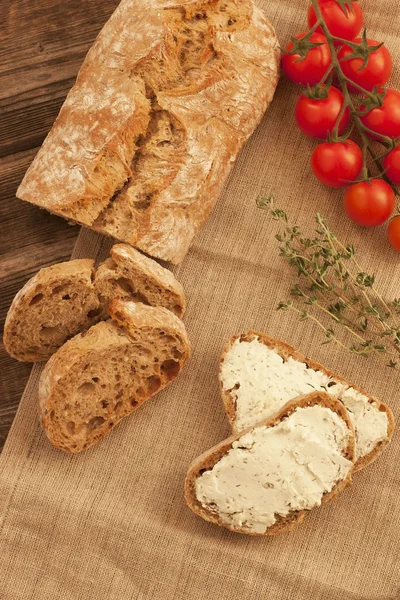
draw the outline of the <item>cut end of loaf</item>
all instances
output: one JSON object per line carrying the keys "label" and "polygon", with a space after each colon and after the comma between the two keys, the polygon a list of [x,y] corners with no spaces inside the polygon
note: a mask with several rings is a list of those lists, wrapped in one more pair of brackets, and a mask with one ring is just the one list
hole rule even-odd
{"label": "cut end of loaf", "polygon": [[165,307],[179,316],[183,314],[186,304],[183,288],[172,273],[136,250],[124,244],[117,244],[110,250],[113,258],[109,258],[94,271],[94,260],[84,259],[65,262],[45,268],[27,282],[14,299],[7,316],[4,332],[4,342],[7,352],[19,361],[32,362],[47,360],[66,341],[100,321],[108,318],[108,307],[114,298],[121,298],[149,305]]}
{"label": "cut end of loaf", "polygon": [[[54,446],[68,453],[76,453],[86,449],[102,439],[124,417],[130,414],[150,398],[177,378],[189,357],[189,343],[184,329],[171,328],[168,322],[160,320],[160,309],[145,306],[145,313],[154,313],[158,327],[153,327],[148,320],[133,322],[126,326],[130,316],[125,316],[125,322],[119,326],[113,321],[102,322],[69,341],[49,360],[40,379],[39,394],[39,411],[43,426],[50,441]],[[117,306],[124,306],[124,301],[118,301]]]}
{"label": "cut end of loaf", "polygon": [[[293,531],[304,519],[309,510],[294,510],[285,515],[275,514],[275,523],[263,531],[256,531],[245,523],[241,525],[228,523],[218,511],[216,506],[205,505],[197,498],[196,480],[209,472],[240,443],[244,443],[244,447],[248,448],[248,441],[244,442],[247,434],[281,425],[299,409],[314,407],[321,407],[330,411],[338,416],[347,432],[340,447],[340,452],[344,460],[349,465],[343,473],[342,478],[334,483],[332,489],[323,494],[319,503],[326,503],[331,501],[347,486],[351,484],[351,476],[354,460],[354,431],[348,413],[340,402],[327,394],[315,392],[298,398],[288,404],[275,416],[243,432],[224,441],[198,458],[190,467],[185,481],[185,499],[190,509],[205,520],[226,528],[237,533],[252,535],[273,535]],[[234,489],[243,482],[237,481],[233,488]]]}
{"label": "cut end of loaf", "polygon": [[99,300],[93,284],[94,270],[92,260],[82,259],[59,264],[44,268],[26,283],[14,299],[7,315],[4,331],[4,344],[8,353],[17,360],[25,362],[38,362],[46,360],[69,338],[87,329],[100,319],[101,309]]}

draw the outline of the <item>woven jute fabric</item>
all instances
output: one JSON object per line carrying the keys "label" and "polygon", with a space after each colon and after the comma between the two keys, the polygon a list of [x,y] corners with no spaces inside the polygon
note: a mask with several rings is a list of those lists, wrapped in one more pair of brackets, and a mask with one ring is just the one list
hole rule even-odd
{"label": "woven jute fabric", "polygon": [[[34,367],[0,460],[0,600],[171,600],[392,600],[399,598],[400,570],[400,440],[396,433],[390,447],[372,466],[354,476],[353,485],[334,502],[312,512],[298,531],[273,538],[255,538],[238,535],[201,521],[185,505],[183,497],[184,477],[191,460],[230,434],[217,385],[218,362],[223,345],[230,336],[253,327],[285,340],[391,405],[396,417],[400,412],[398,372],[385,368],[379,359],[361,360],[331,345],[321,346],[321,333],[308,322],[301,323],[275,310],[279,300],[286,299],[295,275],[278,255],[275,224],[254,205],[259,192],[273,193],[277,201],[301,227],[311,234],[315,212],[321,212],[345,242],[356,244],[361,263],[376,274],[377,283],[387,298],[399,297],[400,261],[387,245],[384,227],[369,231],[359,229],[345,218],[341,205],[341,193],[321,187],[310,172],[309,161],[315,142],[302,136],[294,124],[293,111],[299,89],[282,79],[272,106],[240,156],[222,196],[183,264],[175,270],[187,293],[188,309],[185,319],[194,354],[179,380],[120,424],[104,441],[81,455],[68,456],[52,448],[40,428],[36,412],[39,366]],[[385,41],[396,59],[393,86],[400,85],[400,21],[398,0],[362,1],[371,37]],[[305,30],[307,0],[260,1],[283,43],[292,34]],[[105,257],[111,241],[82,229],[73,257]]]}

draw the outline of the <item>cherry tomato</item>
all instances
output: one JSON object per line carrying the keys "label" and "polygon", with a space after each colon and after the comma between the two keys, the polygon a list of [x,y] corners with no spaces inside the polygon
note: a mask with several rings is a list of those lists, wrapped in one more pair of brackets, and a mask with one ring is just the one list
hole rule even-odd
{"label": "cherry tomato", "polygon": [[399,252],[400,252],[400,215],[396,215],[391,221],[388,228],[388,235],[389,241],[393,248]]}
{"label": "cherry tomato", "polygon": [[387,177],[395,184],[400,185],[400,144],[390,152],[383,160],[383,165],[386,172]]}
{"label": "cherry tomato", "polygon": [[[358,2],[355,1],[351,2],[351,8],[347,7],[346,11],[334,0],[319,0],[318,2],[322,15],[329,30],[333,36],[349,40],[354,39],[361,31],[363,24],[363,14]],[[313,6],[311,5],[308,12],[308,24],[310,28],[318,21]],[[318,27],[317,31],[323,33],[321,27]]]}
{"label": "cherry tomato", "polygon": [[[382,86],[386,84],[391,75],[393,65],[391,55],[387,48],[383,46],[368,55],[368,61],[365,67],[363,66],[364,62],[362,58],[356,58],[343,60],[354,51],[349,45],[344,45],[337,56],[341,62],[341,66],[344,73],[347,77],[360,86],[368,91],[372,91],[375,86]],[[371,39],[367,39],[368,47],[379,46],[380,42]],[[353,43],[360,43],[363,39],[357,37]]]}
{"label": "cherry tomato", "polygon": [[396,138],[400,137],[400,92],[394,89],[387,88],[382,107],[372,109],[371,111],[361,118],[364,125],[375,132],[392,138]]}
{"label": "cherry tomato", "polygon": [[[343,93],[331,86],[328,91],[328,97],[324,99],[309,99],[305,93],[300,96],[295,109],[295,115],[298,126],[305,135],[316,138],[325,139],[333,129],[341,111],[344,101]],[[339,136],[346,128],[350,118],[350,113],[347,107],[340,122],[339,131]]]}
{"label": "cherry tomato", "polygon": [[[309,49],[307,56],[303,60],[299,54],[283,54],[282,61],[282,67],[287,77],[298,84],[307,85],[315,85],[320,82],[331,64],[331,56],[328,44],[326,42],[326,37],[318,33],[314,33],[309,40],[314,43],[319,43],[323,45]],[[293,42],[291,41],[286,45],[286,50],[289,51],[293,49]],[[301,39],[307,34],[303,33],[295,36],[297,39]]]}
{"label": "cherry tomato", "polygon": [[356,180],[360,174],[363,164],[363,155],[361,150],[357,144],[350,140],[342,142],[330,142],[319,144],[312,154],[311,163],[313,171],[316,176],[323,184],[334,188],[347,187],[351,181]]}
{"label": "cherry tomato", "polygon": [[360,225],[368,227],[380,225],[388,219],[394,210],[395,204],[395,195],[390,185],[381,179],[373,179],[368,182],[367,181],[354,184],[346,190],[344,198],[344,207],[345,211],[352,221]]}

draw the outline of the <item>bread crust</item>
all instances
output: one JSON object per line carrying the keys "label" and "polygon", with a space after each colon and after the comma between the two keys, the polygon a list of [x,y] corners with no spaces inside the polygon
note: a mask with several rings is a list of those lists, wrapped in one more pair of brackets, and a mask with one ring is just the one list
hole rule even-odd
{"label": "bread crust", "polygon": [[[323,406],[335,412],[346,424],[351,433],[348,444],[342,455],[354,463],[355,450],[354,430],[349,416],[343,404],[325,392],[314,392],[299,397],[289,402],[276,414],[243,431],[236,435],[232,436],[201,455],[190,465],[185,482],[185,499],[187,504],[192,511],[207,521],[238,533],[256,536],[270,536],[291,531],[297,528],[304,520],[309,511],[305,510],[294,512],[285,517],[278,516],[276,522],[264,533],[251,532],[245,527],[232,527],[222,521],[217,514],[206,508],[197,500],[195,489],[195,480],[200,475],[202,470],[210,470],[231,448],[233,443],[249,432],[260,426],[272,427],[297,409],[316,405]],[[335,485],[331,492],[324,494],[322,498],[322,504],[329,503],[339,495],[347,486],[351,485],[352,469],[346,478]]]}
{"label": "bread crust", "polygon": [[[100,295],[104,297],[107,303],[110,292],[113,294],[110,299],[117,297],[132,299],[137,296],[138,300],[153,306],[163,306],[182,318],[186,309],[186,299],[182,285],[178,282],[173,273],[142,253],[127,244],[115,244],[110,251],[111,258],[100,265],[97,270],[94,283]],[[131,289],[123,290],[118,282],[122,280],[131,283]]]}
{"label": "bread crust", "polygon": [[[4,342],[7,352],[16,359],[25,362],[37,362],[47,360],[66,340],[90,327],[99,321],[108,318],[107,308],[111,300],[117,297],[146,303],[151,306],[164,306],[181,318],[186,308],[186,300],[183,288],[171,272],[137,250],[126,244],[116,244],[110,249],[111,256],[95,270],[93,259],[79,259],[61,263],[44,268],[28,281],[15,297],[7,314],[4,332]],[[43,323],[63,331],[54,343],[49,345],[48,340],[40,340],[40,329]],[[51,296],[52,288],[58,288],[62,281],[71,285],[68,308],[59,298]],[[38,306],[32,307],[31,303],[37,294],[42,298],[42,305],[49,302],[49,310],[41,310],[40,316],[44,323],[39,321],[36,312]],[[64,311],[57,310],[62,306]]]}
{"label": "bread crust", "polygon": [[[9,355],[22,362],[38,362],[47,360],[61,344],[50,340],[46,344],[40,340],[40,331],[44,324],[38,321],[39,317],[35,312],[41,301],[46,303],[46,294],[50,294],[53,288],[69,285],[73,288],[78,289],[85,297],[80,298],[83,304],[81,315],[72,314],[72,320],[77,323],[78,330],[72,331],[66,326],[62,343],[70,336],[91,326],[98,320],[96,316],[90,317],[85,314],[84,309],[88,312],[92,310],[95,316],[100,308],[100,304],[93,285],[94,271],[94,261],[90,259],[77,259],[43,268],[24,285],[14,298],[6,317],[3,340],[5,348]],[[52,303],[48,314],[39,314],[46,324],[53,327],[71,325],[57,321],[58,317],[57,302],[64,303],[58,297],[49,297],[47,301]],[[68,296],[68,304],[72,310],[74,306],[74,300]]]}
{"label": "bread crust", "polygon": [[[353,388],[357,391],[366,396],[371,404],[375,404],[379,410],[386,413],[388,421],[388,426],[387,433],[388,439],[380,441],[370,453],[358,459],[355,465],[354,471],[361,470],[373,462],[382,452],[389,443],[393,434],[395,427],[395,423],[393,414],[389,406],[372,397],[362,388],[347,381],[322,365],[314,361],[309,359],[288,344],[280,340],[254,330],[251,330],[246,333],[233,336],[226,345],[221,356],[220,365],[223,362],[226,354],[237,339],[249,342],[257,338],[268,347],[275,350],[284,360],[291,357],[295,360],[306,364],[311,368],[315,370],[320,371],[339,382]],[[221,377],[219,375],[219,384],[221,396],[224,406],[231,428],[233,428],[236,414],[235,399],[232,393],[223,389]]]}
{"label": "bread crust", "polygon": [[[115,299],[110,308],[111,320],[99,323],[84,333],[76,336],[63,345],[50,359],[43,370],[39,383],[38,410],[40,421],[52,445],[68,453],[77,453],[90,447],[105,437],[121,420],[136,410],[145,402],[176,379],[190,357],[190,343],[183,323],[173,314],[163,308]],[[65,422],[73,421],[77,413],[73,405],[77,398],[76,382],[66,395],[65,383],[72,374],[75,382],[89,364],[93,365],[99,357],[106,357],[109,368],[115,371],[112,360],[115,351],[132,348],[136,352],[135,348],[152,336],[156,339],[158,344],[172,347],[177,339],[181,349],[178,356],[174,356],[172,351],[165,353],[177,368],[171,373],[162,373],[162,367],[151,372],[150,376],[156,375],[159,382],[156,389],[147,389],[131,400],[124,399],[124,391],[130,396],[135,388],[135,384],[141,383],[141,373],[134,369],[129,383],[116,399],[106,394],[109,407],[99,413],[99,398],[87,401],[88,410],[85,414],[87,422],[100,416],[102,424],[92,431],[84,431],[85,438],[79,439],[72,433],[70,437],[66,436]],[[124,403],[122,412],[111,407],[117,406],[117,399]],[[89,368],[87,378],[93,388],[92,381]],[[128,361],[125,366],[127,374],[131,365]],[[68,408],[60,406],[67,402]]]}
{"label": "bread crust", "polygon": [[[153,256],[175,263],[182,261],[196,233],[210,213],[221,191],[238,152],[254,130],[273,97],[279,77],[279,46],[274,30],[260,10],[249,0],[211,0],[171,2],[167,0],[122,0],[91,48],[52,129],[17,190],[19,198],[135,246]],[[185,57],[184,39],[186,25],[193,26],[197,19],[206,21],[204,41],[192,62]],[[159,134],[159,116],[165,116],[171,126],[166,138],[158,146],[151,141]],[[143,157],[152,164],[143,166]]]}
{"label": "bread crust", "polygon": [[111,302],[108,312],[113,321],[126,330],[130,334],[138,329],[144,329],[149,328],[158,329],[168,329],[177,333],[187,340],[187,350],[188,358],[190,355],[190,345],[184,323],[175,314],[163,307],[150,307],[143,304],[124,300],[117,298]]}

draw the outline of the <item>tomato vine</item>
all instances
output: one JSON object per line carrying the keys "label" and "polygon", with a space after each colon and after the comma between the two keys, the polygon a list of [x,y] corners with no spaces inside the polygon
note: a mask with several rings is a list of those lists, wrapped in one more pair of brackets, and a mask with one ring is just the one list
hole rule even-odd
{"label": "tomato vine", "polygon": [[[317,178],[327,186],[345,188],[345,204],[347,214],[357,223],[367,226],[377,225],[391,217],[399,191],[396,186],[400,184],[400,91],[385,87],[392,72],[392,59],[390,53],[383,43],[367,38],[366,29],[359,38],[364,21],[364,16],[356,0],[311,0],[308,16],[309,31],[292,38],[283,53],[283,69],[289,78],[307,88],[300,96],[295,110],[296,121],[304,134],[324,141],[324,147],[313,153],[312,168]],[[348,137],[357,132],[359,148]],[[358,158],[361,151],[362,157],[361,166]],[[370,219],[366,218],[367,213],[372,215]],[[377,150],[377,143],[382,147]],[[350,130],[347,126],[352,123]]]}
{"label": "tomato vine", "polygon": [[[335,47],[335,42],[337,42],[349,45],[349,41],[338,37],[331,34],[324,19],[319,5],[318,0],[312,0],[312,4],[318,19],[317,23],[322,29],[326,38],[331,53],[332,61],[332,68],[335,72],[341,89],[344,96],[343,113],[347,106],[351,113],[358,131],[361,137],[363,146],[364,164],[363,180],[368,179],[370,174],[367,165],[367,152],[371,155],[372,159],[379,167],[381,173],[385,172],[380,161],[392,150],[398,145],[398,141],[374,131],[364,125],[361,119],[362,115],[366,114],[375,108],[383,106],[385,91],[370,92],[356,83],[344,74]],[[378,137],[380,142],[385,146],[386,150],[381,156],[377,156],[374,151],[370,138],[367,134],[373,137]],[[360,98],[355,99],[349,90],[349,84],[358,90],[369,102],[367,103]],[[362,112],[356,104],[360,104],[366,107]],[[339,125],[342,114],[337,121],[335,134]],[[372,47],[372,52],[377,50],[379,46]],[[350,44],[356,49],[360,44]],[[363,36],[364,41],[367,39],[365,30]],[[344,10],[351,10],[348,6]],[[384,174],[386,180],[390,183]]]}

